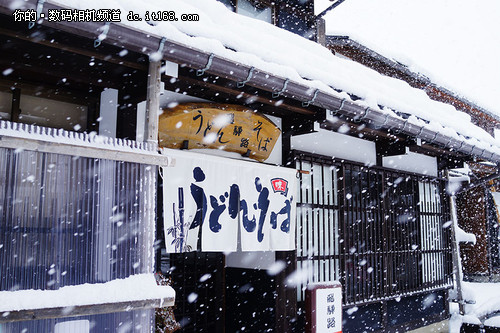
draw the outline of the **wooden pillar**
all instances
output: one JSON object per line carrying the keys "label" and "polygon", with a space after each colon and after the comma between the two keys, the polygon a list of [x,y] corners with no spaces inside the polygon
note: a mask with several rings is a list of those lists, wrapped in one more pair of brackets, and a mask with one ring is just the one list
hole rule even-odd
{"label": "wooden pillar", "polygon": [[161,61],[150,61],[149,65],[148,76],[147,92],[146,109],[146,122],[147,122],[145,138],[147,142],[157,144],[158,142],[158,114],[160,106],[159,102],[161,86]]}
{"label": "wooden pillar", "polygon": [[[150,61],[148,71],[146,100],[145,123],[144,140],[156,146],[158,145],[158,114],[160,106],[161,78],[161,61]],[[154,200],[155,204],[155,228],[156,232],[155,237],[155,256],[154,271],[161,271],[161,246],[165,246],[163,242],[158,240],[163,239],[163,232],[162,209],[163,209],[162,200],[163,196],[161,192],[163,188],[162,188],[161,180],[157,183],[155,196]],[[139,120],[136,125],[141,126]]]}
{"label": "wooden pillar", "polygon": [[118,96],[118,106],[117,129],[117,137],[120,138],[132,140],[136,140],[137,113],[137,107],[136,103],[129,102],[129,96],[134,93],[126,90],[121,90]]}
{"label": "wooden pillar", "polygon": [[291,251],[276,251],[276,260],[285,262],[286,266],[276,277],[276,328],[275,332],[286,333],[290,333],[294,331],[294,324],[297,319],[297,289],[296,285],[289,285],[287,281],[290,275],[295,272],[297,268],[296,261],[296,250]]}
{"label": "wooden pillar", "polygon": [[14,122],[19,122],[21,110],[20,108],[20,104],[21,90],[18,88],[14,88],[12,91],[12,100],[11,117],[11,121]]}
{"label": "wooden pillar", "polygon": [[161,262],[162,256],[161,249],[166,247],[165,242],[164,234],[163,213],[163,183],[160,177],[156,185],[156,202],[157,206],[156,211],[156,221],[154,251],[155,249],[155,266],[154,268],[155,272],[161,272]]}
{"label": "wooden pillar", "polygon": [[[453,270],[455,278],[456,287],[457,295],[457,301],[459,305],[459,311],[460,315],[465,315],[465,302],[463,296],[462,286],[463,274],[462,267],[460,259],[460,249],[456,235],[456,230],[458,227],[457,209],[456,202],[456,198],[454,193],[452,193],[449,198],[450,204],[450,212],[452,223],[451,230],[452,252]],[[449,182],[450,176],[447,170],[446,175]]]}
{"label": "wooden pillar", "polygon": [[87,125],[86,132],[88,132],[89,133],[93,131],[98,132],[99,128],[98,129],[99,122],[97,121],[98,115],[96,114],[98,114],[97,110],[99,109],[98,102],[97,102],[93,100],[87,104]]}
{"label": "wooden pillar", "polygon": [[483,200],[485,211],[485,225],[486,235],[485,239],[486,243],[487,253],[486,257],[488,270],[487,269],[487,273],[490,280],[493,273],[492,258],[493,253],[492,252],[492,245],[491,238],[493,235],[491,232],[492,228],[490,226],[492,222],[491,214],[490,209],[491,211],[489,196],[489,191],[490,191],[486,185],[482,185],[483,195]]}
{"label": "wooden pillar", "polygon": [[[286,333],[294,331],[293,326],[297,319],[297,290],[295,285],[288,285],[287,281],[289,276],[297,270],[297,259],[296,250],[291,251],[276,251],[276,260],[285,262],[286,267],[276,277],[276,325],[275,332]],[[291,119],[283,117],[282,122],[282,166],[295,168],[295,164],[291,150],[291,137],[293,126],[295,122]]]}

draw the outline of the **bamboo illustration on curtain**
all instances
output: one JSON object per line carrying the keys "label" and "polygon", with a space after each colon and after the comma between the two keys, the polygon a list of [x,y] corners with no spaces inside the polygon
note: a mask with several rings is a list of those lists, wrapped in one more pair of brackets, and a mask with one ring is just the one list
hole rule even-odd
{"label": "bamboo illustration on curtain", "polygon": [[167,252],[172,253],[186,252],[199,250],[206,251],[236,251],[240,245],[242,251],[291,250],[295,249],[295,216],[296,170],[243,161],[165,149],[163,153],[173,157],[175,161],[175,166],[163,168],[164,223],[166,246]]}

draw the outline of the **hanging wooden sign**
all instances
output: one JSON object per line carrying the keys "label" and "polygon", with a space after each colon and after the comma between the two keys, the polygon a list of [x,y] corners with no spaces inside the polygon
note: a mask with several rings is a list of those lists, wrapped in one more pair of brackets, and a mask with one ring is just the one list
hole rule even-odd
{"label": "hanging wooden sign", "polygon": [[242,106],[210,103],[184,103],[172,108],[164,109],[159,118],[159,146],[168,148],[181,149],[198,149],[202,148],[221,149],[227,151],[236,152],[262,162],[268,158],[281,132],[275,124],[264,115]]}

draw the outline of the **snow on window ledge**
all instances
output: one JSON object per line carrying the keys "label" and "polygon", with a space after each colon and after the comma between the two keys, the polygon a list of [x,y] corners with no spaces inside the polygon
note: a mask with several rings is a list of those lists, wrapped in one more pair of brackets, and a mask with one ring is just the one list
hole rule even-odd
{"label": "snow on window ledge", "polygon": [[0,291],[0,322],[66,317],[104,313],[108,313],[150,308],[173,306],[175,299],[175,291],[169,286],[158,286],[154,274],[137,274],[124,279],[113,280],[105,283],[76,285],[63,287],[57,290],[34,290]]}

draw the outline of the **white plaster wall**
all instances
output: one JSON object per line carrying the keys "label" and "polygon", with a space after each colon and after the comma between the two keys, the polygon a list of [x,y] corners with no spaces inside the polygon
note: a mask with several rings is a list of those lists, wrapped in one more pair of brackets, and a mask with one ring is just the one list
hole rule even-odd
{"label": "white plaster wall", "polygon": [[383,166],[388,168],[431,176],[437,177],[438,173],[437,158],[411,152],[407,152],[406,154],[402,155],[391,156],[382,158]]}
{"label": "white plaster wall", "polygon": [[333,158],[342,159],[363,163],[368,166],[376,165],[376,150],[374,142],[369,141],[330,131],[322,129],[317,129],[317,132],[295,136],[292,137],[292,149],[328,156]]}
{"label": "white plaster wall", "polygon": [[102,135],[110,137],[116,137],[117,120],[118,98],[118,90],[114,89],[105,89],[101,94],[100,106],[99,123],[99,135]]}
{"label": "white plaster wall", "polygon": [[137,104],[137,112],[136,133],[136,141],[141,142],[145,141],[146,121],[146,101],[144,101]]}

